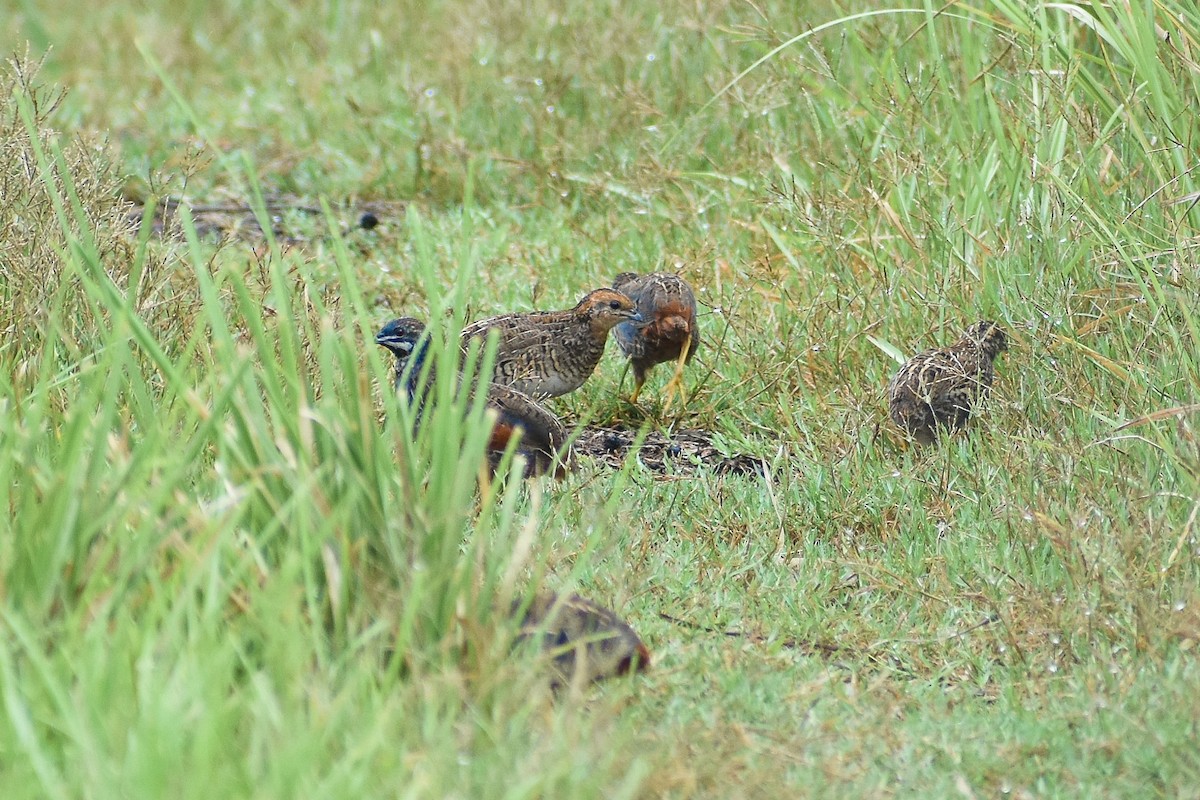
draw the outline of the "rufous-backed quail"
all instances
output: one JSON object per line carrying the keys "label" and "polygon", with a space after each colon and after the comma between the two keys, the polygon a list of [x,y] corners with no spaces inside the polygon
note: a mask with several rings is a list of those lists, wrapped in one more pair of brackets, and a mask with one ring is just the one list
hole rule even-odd
{"label": "rufous-backed quail", "polygon": [[614,334],[620,348],[630,359],[634,371],[635,389],[629,401],[636,403],[650,369],[657,364],[676,361],[675,374],[665,390],[669,397],[672,387],[682,388],[683,365],[689,362],[701,343],[697,323],[697,304],[691,287],[679,276],[666,273],[656,273],[639,276],[634,273],[621,273],[614,279],[613,287],[633,298],[642,319],[641,323],[624,322],[616,326]]}

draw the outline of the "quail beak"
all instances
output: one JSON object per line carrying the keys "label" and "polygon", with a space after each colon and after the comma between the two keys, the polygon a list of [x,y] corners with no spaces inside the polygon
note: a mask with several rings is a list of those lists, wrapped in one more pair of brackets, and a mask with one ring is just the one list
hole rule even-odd
{"label": "quail beak", "polygon": [[398,357],[403,358],[408,356],[412,350],[412,344],[402,338],[385,334],[382,331],[375,336],[375,343],[384,347]]}
{"label": "quail beak", "polygon": [[628,321],[632,323],[637,326],[645,325],[646,321],[643,317],[639,311],[635,311],[629,319]]}

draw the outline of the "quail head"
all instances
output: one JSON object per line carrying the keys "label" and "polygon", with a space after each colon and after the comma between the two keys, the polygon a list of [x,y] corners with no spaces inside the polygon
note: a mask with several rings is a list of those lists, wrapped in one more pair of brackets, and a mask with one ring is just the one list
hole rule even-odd
{"label": "quail head", "polygon": [[562,396],[579,388],[594,371],[603,353],[609,332],[615,326],[626,321],[640,321],[634,302],[624,294],[611,289],[597,289],[586,295],[571,310],[506,314],[478,321],[466,327],[462,333],[463,347],[473,338],[485,339],[490,330],[496,331],[499,338],[493,381],[537,398]]}
{"label": "quail head", "polygon": [[614,279],[613,286],[635,301],[642,323],[624,322],[616,326],[614,334],[620,348],[629,358],[634,371],[635,389],[629,401],[636,403],[650,369],[661,362],[676,361],[676,370],[667,390],[681,386],[683,365],[690,362],[700,343],[697,321],[697,304],[691,287],[679,275],[656,273],[640,276],[634,273],[621,273]]}
{"label": "quail head", "polygon": [[[505,386],[486,383],[486,406],[497,414],[487,447],[489,464],[495,469],[513,436],[520,435],[516,453],[525,456],[528,474],[538,475],[553,469],[556,477],[563,477],[566,469],[568,434],[559,419],[527,395]],[[386,348],[396,356],[396,390],[404,393],[415,406],[418,422],[428,400],[434,381],[432,369],[422,382],[421,374],[428,355],[429,343],[424,323],[411,317],[402,317],[391,321],[380,330],[375,339],[376,343]]]}
{"label": "quail head", "polygon": [[965,427],[972,412],[987,395],[994,379],[993,362],[1000,353],[1007,349],[1007,338],[1002,328],[993,321],[981,321],[969,327],[959,341],[947,347],[920,353],[904,364],[891,380],[888,391],[890,417],[899,427],[920,444],[933,444],[944,431],[952,433]]}
{"label": "quail head", "polygon": [[[554,674],[551,682],[556,685],[566,685],[575,681],[588,682],[647,669],[650,665],[650,653],[631,626],[607,608],[574,594],[566,598],[550,593],[541,593],[534,597],[521,619],[521,631],[517,641],[534,641],[551,656]],[[519,600],[513,607],[513,613],[519,612],[522,604]]]}

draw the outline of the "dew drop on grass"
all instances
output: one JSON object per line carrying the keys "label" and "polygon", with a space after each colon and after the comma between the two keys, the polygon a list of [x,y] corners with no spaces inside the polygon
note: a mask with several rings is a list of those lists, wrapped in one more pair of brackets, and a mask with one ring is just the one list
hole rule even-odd
{"label": "dew drop on grass", "polygon": [[656,60],[656,56],[654,53],[650,53],[646,55],[646,60],[649,62],[653,62]]}
{"label": "dew drop on grass", "polygon": [[658,132],[658,125],[650,125],[643,128],[648,132],[654,133]]}
{"label": "dew drop on grass", "polygon": [[432,98],[437,94],[436,89],[432,88],[426,89],[424,93],[427,98]]}
{"label": "dew drop on grass", "polygon": [[556,109],[557,108],[553,105],[550,105],[546,106],[546,112],[549,114],[554,114]]}
{"label": "dew drop on grass", "polygon": [[1051,636],[1051,640],[1052,644],[1057,645],[1061,643],[1061,638],[1059,634],[1055,634]]}
{"label": "dew drop on grass", "polygon": [[536,86],[541,87],[544,85],[544,81],[540,78],[535,78],[534,82]]}
{"label": "dew drop on grass", "polygon": [[1177,601],[1173,607],[1174,611],[1179,612],[1183,611],[1186,607],[1186,603],[1183,601]]}
{"label": "dew drop on grass", "polygon": [[642,208],[638,208],[632,212],[636,215],[645,215],[648,213],[646,209]]}
{"label": "dew drop on grass", "polygon": [[1053,674],[1058,672],[1058,666],[1056,662],[1050,662],[1047,667],[1048,671]]}

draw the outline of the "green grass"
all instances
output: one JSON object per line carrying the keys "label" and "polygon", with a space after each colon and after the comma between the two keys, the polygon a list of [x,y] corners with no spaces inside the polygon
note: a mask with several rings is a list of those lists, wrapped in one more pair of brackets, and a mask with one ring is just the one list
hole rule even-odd
{"label": "green grass", "polygon": [[[870,3],[295,2],[102,4],[86,13],[54,0],[20,4],[0,19],[2,51],[18,54],[0,79],[0,475],[7,511],[0,526],[0,795],[21,797],[353,797],[1194,796],[1199,779],[1196,641],[1200,638],[1200,458],[1192,404],[1200,402],[1200,279],[1195,268],[1200,15],[1177,0],[1053,7],[996,0],[878,10]],[[402,312],[458,323],[502,310],[566,306],[623,270],[681,270],[701,292],[705,346],[688,372],[692,400],[682,415],[660,415],[666,368],[653,374],[642,402],[658,424],[708,427],[726,448],[767,457],[770,477],[657,477],[635,465],[617,475],[586,461],[567,481],[476,485],[486,426],[445,384],[442,410],[413,440],[373,331]],[[620,611],[656,654],[652,672],[554,700],[495,610],[537,586],[582,592]],[[899,354],[944,343],[980,317],[1000,319],[1013,336],[992,401],[970,433],[924,453],[908,450],[886,420],[882,390]],[[288,216],[300,242],[211,242],[183,223],[183,238],[160,240],[132,228],[120,197],[253,202],[290,193],[325,213]],[[586,388],[553,404],[564,416],[635,423],[615,347]],[[374,232],[352,226],[364,201],[397,203]]]}

